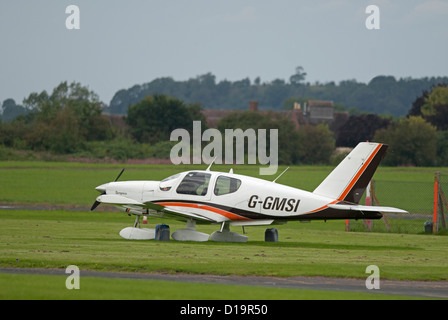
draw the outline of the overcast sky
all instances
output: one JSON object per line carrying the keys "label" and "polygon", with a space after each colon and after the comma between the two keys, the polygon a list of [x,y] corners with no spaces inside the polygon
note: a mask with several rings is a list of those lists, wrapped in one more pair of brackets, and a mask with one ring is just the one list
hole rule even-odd
{"label": "overcast sky", "polygon": [[[116,91],[167,76],[182,81],[210,71],[219,81],[225,79],[233,81],[249,77],[252,81],[257,77],[266,82],[279,78],[288,81],[297,66],[302,66],[308,74],[306,81],[313,83],[355,79],[360,82],[368,82],[377,75],[394,75],[397,79],[404,77],[448,76],[448,0],[255,0],[146,0],[115,1],[107,0],[42,0],[36,1],[0,0],[0,102],[11,97],[19,103],[32,92],[50,91],[62,81],[77,81],[95,91],[107,105]],[[78,5],[80,12],[80,30],[66,29],[66,6]],[[380,30],[367,30],[365,23],[370,14],[366,14],[366,7],[372,4],[380,9]]]}

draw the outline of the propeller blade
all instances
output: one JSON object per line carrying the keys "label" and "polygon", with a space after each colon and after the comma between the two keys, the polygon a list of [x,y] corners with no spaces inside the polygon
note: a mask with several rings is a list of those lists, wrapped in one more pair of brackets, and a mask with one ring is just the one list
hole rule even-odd
{"label": "propeller blade", "polygon": [[[95,200],[95,201],[92,206],[90,210],[93,211],[96,209],[101,202],[99,202]],[[106,193],[105,191],[101,193],[101,195],[105,195]]]}
{"label": "propeller blade", "polygon": [[117,177],[114,181],[115,182],[119,179],[123,172],[124,172],[125,168],[123,168]]}
{"label": "propeller blade", "polygon": [[95,201],[90,210],[93,211],[95,210],[100,203],[101,202]]}

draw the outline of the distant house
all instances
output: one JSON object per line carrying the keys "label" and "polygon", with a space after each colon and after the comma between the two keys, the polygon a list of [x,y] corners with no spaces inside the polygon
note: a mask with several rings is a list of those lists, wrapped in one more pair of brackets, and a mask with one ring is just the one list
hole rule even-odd
{"label": "distant house", "polygon": [[206,119],[207,125],[211,128],[216,128],[219,121],[220,120],[225,117],[232,113],[237,112],[241,112],[243,111],[231,110],[222,110],[208,109],[204,109],[206,110],[202,110],[202,112]]}
{"label": "distant house", "polygon": [[307,122],[311,124],[328,123],[332,122],[334,119],[334,105],[333,101],[328,101],[310,100],[307,105],[305,103],[304,114]]}
{"label": "distant house", "polygon": [[[275,115],[280,115],[292,120],[297,130],[302,125],[308,124],[331,123],[334,119],[335,114],[334,111],[334,103],[331,101],[323,101],[311,100],[303,106],[303,110],[299,103],[295,103],[293,110],[277,111],[258,111],[258,101],[250,101],[249,106],[249,110],[262,113],[263,114],[267,114],[271,113]],[[219,120],[235,112],[244,112],[240,110],[220,110],[208,109],[202,111],[207,120],[208,126],[215,129]]]}

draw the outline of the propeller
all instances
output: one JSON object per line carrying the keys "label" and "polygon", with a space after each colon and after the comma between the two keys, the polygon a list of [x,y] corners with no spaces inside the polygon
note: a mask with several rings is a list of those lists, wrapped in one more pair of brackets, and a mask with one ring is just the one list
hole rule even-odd
{"label": "propeller", "polygon": [[[100,203],[99,201],[95,200],[95,201],[92,206],[90,210],[93,211],[97,208]],[[115,182],[120,178],[125,169],[126,168],[123,168],[114,181]],[[106,191],[103,191],[100,196],[106,194]]]}
{"label": "propeller", "polygon": [[114,181],[115,182],[120,178],[125,169],[124,167]]}
{"label": "propeller", "polygon": [[[100,203],[100,201],[99,203],[96,199],[92,206],[90,210],[93,211],[95,210]],[[103,195],[107,193],[104,191],[100,194]]]}

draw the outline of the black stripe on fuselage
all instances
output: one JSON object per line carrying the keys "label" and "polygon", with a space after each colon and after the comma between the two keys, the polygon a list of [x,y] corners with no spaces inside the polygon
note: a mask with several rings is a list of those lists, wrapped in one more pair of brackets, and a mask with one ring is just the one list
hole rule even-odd
{"label": "black stripe on fuselage", "polygon": [[316,212],[297,215],[292,215],[285,217],[274,216],[251,211],[203,201],[185,200],[175,200],[162,200],[150,201],[157,204],[165,202],[178,203],[190,203],[206,205],[208,206],[227,211],[234,214],[253,220],[267,219],[282,220],[325,220],[348,219],[381,219],[383,215],[379,212],[366,212],[351,210],[340,210],[328,207]]}

